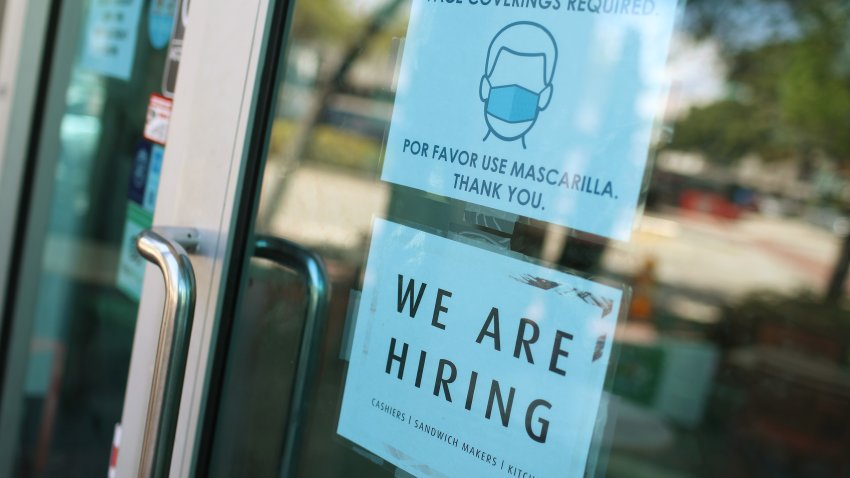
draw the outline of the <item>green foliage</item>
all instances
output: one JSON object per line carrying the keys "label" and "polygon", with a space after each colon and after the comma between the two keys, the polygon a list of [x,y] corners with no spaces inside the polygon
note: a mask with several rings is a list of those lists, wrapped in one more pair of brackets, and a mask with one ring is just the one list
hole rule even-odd
{"label": "green foliage", "polygon": [[[347,169],[370,173],[377,171],[381,151],[378,141],[355,134],[343,129],[327,125],[320,125],[313,130],[305,152],[303,160],[340,167]],[[287,142],[292,140],[295,128],[292,122],[279,120],[273,126],[270,147],[270,155],[284,154]]]}
{"label": "green foliage", "polygon": [[[692,0],[688,6],[691,11],[690,28],[699,37],[712,37],[722,45],[728,67],[729,97],[719,102],[692,110],[676,123],[676,133],[670,148],[701,152],[714,161],[729,162],[751,153],[770,159],[807,156],[813,151],[820,151],[838,161],[850,162],[850,143],[847,139],[850,128],[850,56],[847,44],[850,33],[850,3],[845,0],[760,0],[745,2],[738,0]],[[761,18],[759,25],[747,29],[745,22]]]}
{"label": "green foliage", "polygon": [[850,76],[842,74],[836,63],[839,61],[850,62],[850,58],[836,58],[835,49],[817,38],[809,38],[798,43],[790,50],[787,68],[778,79],[779,100],[784,116],[802,132],[804,142],[815,145],[831,156],[845,160],[850,160]]}
{"label": "green foliage", "polygon": [[343,129],[324,125],[316,128],[311,144],[308,148],[307,155],[309,160],[331,165],[368,172],[376,172],[381,148],[376,141],[355,134]]}
{"label": "green foliage", "polygon": [[355,21],[350,12],[343,4],[341,0],[308,0],[297,3],[292,29],[292,35],[300,41],[323,40],[345,40],[350,38],[354,29]]}
{"label": "green foliage", "polygon": [[403,36],[407,25],[407,17],[403,9],[397,8],[401,2],[397,0],[384,0],[381,8],[375,11],[364,12],[361,8],[348,5],[342,0],[309,0],[298,2],[292,25],[293,37],[302,42],[321,41],[333,44],[343,45],[354,41],[365,25],[371,21],[375,15],[381,15],[386,11],[390,16],[391,24],[389,28],[382,28],[377,34],[377,41],[387,45],[395,37]]}
{"label": "green foliage", "polygon": [[765,118],[757,118],[749,106],[733,100],[725,100],[702,107],[693,108],[685,118],[677,123],[673,140],[668,147],[676,150],[700,152],[706,155],[708,159],[720,163],[729,163],[751,152],[759,152],[767,143],[770,132],[769,127],[765,123]]}
{"label": "green foliage", "polygon": [[845,354],[850,351],[850,310],[847,305],[824,302],[820,296],[808,291],[800,291],[794,294],[786,295],[773,291],[765,291],[748,294],[727,308],[724,322],[726,345],[733,347],[754,344],[765,339],[764,332],[766,328],[786,331],[787,335],[783,341],[783,347],[795,348],[795,341],[812,348],[812,344],[820,343],[833,349],[831,354],[829,350],[821,351],[843,362],[850,361],[850,357]]}
{"label": "green foliage", "polygon": [[845,305],[825,304],[817,294],[807,290],[801,290],[791,295],[787,295],[772,291],[755,292],[741,298],[730,310],[735,320],[753,323],[761,321],[766,321],[778,324],[797,327],[815,333],[827,336],[838,334],[850,338],[850,312]]}

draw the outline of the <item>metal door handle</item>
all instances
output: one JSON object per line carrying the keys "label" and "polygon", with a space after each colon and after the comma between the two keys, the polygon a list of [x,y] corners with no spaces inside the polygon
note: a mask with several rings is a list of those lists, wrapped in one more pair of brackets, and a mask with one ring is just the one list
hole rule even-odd
{"label": "metal door handle", "polygon": [[158,477],[168,477],[176,429],[195,303],[195,275],[187,252],[197,249],[199,239],[198,230],[184,228],[153,228],[141,232],[137,237],[136,246],[141,255],[161,270],[165,284],[165,301],[155,361],[150,398],[146,417],[139,474],[139,478]]}
{"label": "metal door handle", "polygon": [[265,259],[283,267],[291,269],[305,277],[308,295],[306,319],[298,349],[294,384],[291,397],[282,454],[280,476],[284,477],[295,476],[297,448],[302,441],[302,434],[307,416],[310,392],[321,350],[320,343],[326,322],[326,313],[330,287],[323,262],[320,257],[304,247],[284,239],[268,236],[257,236],[255,243],[254,257]]}

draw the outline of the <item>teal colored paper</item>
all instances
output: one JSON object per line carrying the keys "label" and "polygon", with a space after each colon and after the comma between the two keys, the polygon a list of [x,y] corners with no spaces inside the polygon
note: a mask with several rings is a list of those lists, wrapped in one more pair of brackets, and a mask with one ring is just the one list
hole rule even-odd
{"label": "teal colored paper", "polygon": [[677,8],[677,0],[580,0],[511,1],[479,0],[452,2],[414,0],[397,85],[397,93],[382,172],[383,180],[620,240],[629,240],[635,218],[655,120],[663,110],[666,91],[664,71]]}
{"label": "teal colored paper", "polygon": [[[496,476],[581,477],[585,469],[607,369],[621,298],[620,290],[379,219],[375,223],[355,328],[337,433],[415,476]],[[536,322],[539,332],[537,341],[529,345],[534,364],[528,363],[523,349],[518,359],[513,354],[521,317]],[[506,401],[511,387],[515,388],[508,426],[504,427],[496,400],[489,420],[485,416],[493,379],[498,380]],[[414,318],[410,318],[410,301],[398,312],[398,274],[403,274],[404,291],[410,278],[415,281],[414,294],[422,282],[427,283]],[[440,358],[452,361],[458,376],[449,386],[452,401],[433,393]],[[532,418],[532,432],[541,435],[540,417],[549,421],[545,443],[531,438],[525,423],[529,403],[541,399],[549,401],[551,409],[536,408]],[[476,340],[494,307],[499,310],[500,350],[495,350],[495,341],[487,335],[479,344]],[[405,368],[400,381],[396,361],[388,375],[386,368],[392,338],[396,340],[396,353],[400,353],[402,343],[408,343]],[[556,366],[564,375],[549,370],[557,330],[571,334],[572,338],[561,343],[568,356],[559,356]],[[420,387],[414,386],[421,350],[427,351]],[[478,373],[470,410],[466,409],[471,371]],[[443,290],[441,304],[436,303],[439,289]],[[437,323],[445,328],[432,325],[437,310]],[[518,469],[532,475],[517,474]]]}
{"label": "teal colored paper", "polygon": [[177,0],[151,0],[148,12],[148,35],[151,46],[156,49],[161,49],[167,46],[174,28],[174,24],[176,12]]}
{"label": "teal colored paper", "polygon": [[164,147],[158,144],[152,144],[151,147],[150,161],[142,205],[144,209],[153,214],[155,207],[162,167],[162,162],[164,155]]}
{"label": "teal colored paper", "polygon": [[128,80],[132,73],[136,45],[141,12],[143,4],[143,0],[92,0],[90,4],[81,61],[82,67],[103,75],[123,80]]}

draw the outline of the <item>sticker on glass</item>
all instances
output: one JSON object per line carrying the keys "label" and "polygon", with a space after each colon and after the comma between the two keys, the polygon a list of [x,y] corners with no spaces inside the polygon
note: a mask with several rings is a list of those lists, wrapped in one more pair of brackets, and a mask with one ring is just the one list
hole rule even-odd
{"label": "sticker on glass", "polygon": [[140,300],[145,268],[147,263],[136,248],[136,238],[143,231],[151,227],[153,222],[153,214],[131,200],[127,202],[127,214],[124,226],[122,244],[120,252],[116,283],[117,288],[134,301]]}
{"label": "sticker on glass", "polygon": [[172,107],[173,101],[160,95],[152,94],[149,99],[144,130],[144,138],[155,143],[162,145],[166,143],[170,121]]}
{"label": "sticker on glass", "polygon": [[183,41],[189,20],[189,14],[190,0],[176,0],[176,20],[171,35],[162,81],[162,88],[163,96],[169,98],[173,98],[176,86],[176,80],[182,56],[182,51]]}
{"label": "sticker on glass", "polygon": [[154,49],[163,49],[168,45],[174,26],[175,16],[177,4],[177,0],[152,0],[148,12],[148,34],[151,45]]}
{"label": "sticker on glass", "polygon": [[376,219],[354,331],[338,429],[339,434],[415,476],[582,476],[587,466],[622,295],[618,289],[383,220]]}
{"label": "sticker on glass", "polygon": [[477,0],[451,3],[413,0],[382,175],[383,180],[616,239],[629,240],[637,208],[654,122],[663,105],[666,91],[663,74],[676,11],[677,0],[611,1],[594,0],[582,1],[497,2]]}

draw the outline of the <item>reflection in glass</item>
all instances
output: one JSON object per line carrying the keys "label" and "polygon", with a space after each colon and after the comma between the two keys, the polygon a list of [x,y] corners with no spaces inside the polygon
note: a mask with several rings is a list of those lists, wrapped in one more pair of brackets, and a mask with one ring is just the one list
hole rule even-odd
{"label": "reflection in glass", "polygon": [[[301,476],[390,476],[393,468],[367,453],[344,444],[335,435],[345,363],[340,356],[351,294],[360,283],[373,215],[395,218],[543,260],[546,264],[631,285],[632,297],[626,324],[618,331],[619,356],[611,386],[609,423],[596,470],[611,476],[844,476],[850,444],[850,320],[846,280],[850,251],[849,189],[845,163],[850,154],[850,63],[846,40],[850,25],[850,6],[841,0],[794,2],[786,0],[690,0],[677,29],[667,71],[672,82],[664,127],[658,130],[644,213],[629,243],[615,242],[378,181],[384,135],[392,112],[392,89],[398,46],[391,38],[403,36],[408,4],[396,0],[351,4],[327,0],[297,3],[264,181],[257,231],[290,238],[322,254],[334,284],[319,383],[300,464]],[[301,298],[280,290],[262,300],[295,310],[286,319],[298,321]],[[251,317],[251,300],[245,297],[236,327],[255,327],[254,336],[263,336],[263,321]],[[217,437],[250,434],[251,421],[230,420]],[[230,354],[228,375],[266,365]],[[281,397],[252,399],[254,409],[281,410]],[[280,458],[242,455],[246,467]],[[244,403],[224,405],[219,413],[238,417]],[[291,361],[269,373],[291,378]],[[230,444],[216,437],[216,450],[226,451]],[[241,331],[235,331],[231,348],[239,346]],[[253,278],[245,294],[258,287]],[[335,14],[319,15],[319,7]],[[608,108],[600,114],[617,115]]]}
{"label": "reflection in glass", "polygon": [[[9,470],[16,477],[88,477],[106,474],[116,422],[120,420],[138,303],[116,287],[134,152],[142,134],[148,97],[159,88],[165,56],[151,47],[145,35],[140,35],[129,61],[135,66],[128,80],[114,78],[86,67],[81,58],[85,36],[83,27],[95,2],[68,2],[62,6],[50,74],[50,84],[39,129],[37,149],[29,152],[38,169],[48,171],[43,183],[38,179],[29,199],[28,234],[19,253],[31,267],[20,274],[34,280],[17,279],[12,348],[22,353],[11,356],[7,378],[22,374],[21,385],[9,378],[2,388],[4,404],[20,404],[11,437],[11,463],[0,463],[0,470]],[[143,19],[137,27],[147,28]]]}

